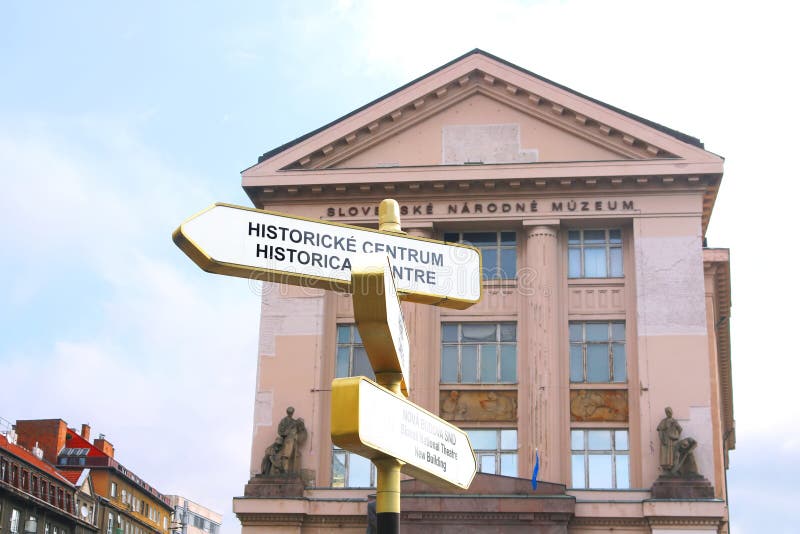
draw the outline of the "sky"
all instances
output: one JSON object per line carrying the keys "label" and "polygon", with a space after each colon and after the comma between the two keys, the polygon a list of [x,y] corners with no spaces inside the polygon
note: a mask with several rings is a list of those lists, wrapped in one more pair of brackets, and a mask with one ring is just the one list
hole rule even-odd
{"label": "sky", "polygon": [[[0,2],[0,405],[3,419],[62,418],[75,428],[86,422],[116,445],[116,459],[164,493],[178,493],[224,514],[222,534],[241,532],[230,503],[248,479],[256,365],[260,288],[248,281],[203,273],[171,243],[171,233],[181,221],[215,201],[248,205],[238,174],[265,152],[341,116],[476,47],[595,98],[704,140],[706,149],[725,157],[725,174],[707,235],[709,246],[731,248],[732,294],[732,363],[737,442],[728,474],[732,533],[793,532],[800,474],[800,404],[792,400],[800,367],[797,345],[786,341],[798,292],[779,272],[791,273],[800,177],[795,163],[800,86],[792,58],[800,48],[791,2],[683,1],[431,1],[51,2]],[[783,256],[790,267],[774,270]]]}

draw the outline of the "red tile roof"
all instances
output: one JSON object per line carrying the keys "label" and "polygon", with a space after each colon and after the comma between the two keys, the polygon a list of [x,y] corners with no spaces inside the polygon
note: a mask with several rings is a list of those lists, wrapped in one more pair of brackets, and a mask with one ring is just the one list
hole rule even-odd
{"label": "red tile roof", "polygon": [[49,463],[36,457],[32,452],[16,444],[9,442],[5,435],[0,434],[0,449],[5,450],[11,454],[62,482],[71,486],[75,486],[72,482],[59,472]]}
{"label": "red tile roof", "polygon": [[79,433],[72,429],[67,428],[67,438],[66,447],[71,448],[86,448],[90,451],[85,455],[88,457],[99,457],[112,458],[90,442],[82,437]]}
{"label": "red tile roof", "polygon": [[74,485],[77,485],[78,480],[82,474],[82,470],[78,471],[60,471],[60,474]]}

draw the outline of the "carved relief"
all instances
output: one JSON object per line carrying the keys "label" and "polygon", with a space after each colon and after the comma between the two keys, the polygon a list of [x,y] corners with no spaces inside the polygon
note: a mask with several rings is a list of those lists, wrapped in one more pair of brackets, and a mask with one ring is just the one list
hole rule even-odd
{"label": "carved relief", "polygon": [[576,422],[628,422],[628,392],[624,390],[588,390],[582,389],[570,391],[570,407],[571,421]]}
{"label": "carved relief", "polygon": [[517,391],[465,391],[452,390],[448,391],[440,391],[440,417],[452,421],[516,421],[517,415]]}

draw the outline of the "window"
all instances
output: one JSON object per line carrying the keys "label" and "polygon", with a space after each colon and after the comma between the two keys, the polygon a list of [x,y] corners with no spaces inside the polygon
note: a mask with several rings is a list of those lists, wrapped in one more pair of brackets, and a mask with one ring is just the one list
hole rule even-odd
{"label": "window", "polygon": [[469,437],[472,446],[478,459],[479,471],[483,473],[494,474],[514,477],[518,476],[517,460],[518,456],[517,435],[517,429],[474,429],[465,430]]}
{"label": "window", "polygon": [[442,323],[442,332],[441,383],[513,383],[517,382],[516,361],[516,323]]}
{"label": "window", "polygon": [[572,486],[576,488],[607,489],[626,489],[630,488],[629,473],[629,460],[628,431],[612,429],[572,429],[571,434]]}
{"label": "window", "polygon": [[197,515],[193,515],[193,526],[199,529],[204,529],[205,522],[204,518],[201,517]]}
{"label": "window", "polygon": [[568,230],[568,250],[569,278],[598,278],[623,277],[621,229],[600,229],[598,230]]}
{"label": "window", "polygon": [[48,522],[45,522],[44,529],[44,534],[50,534],[51,526]]}
{"label": "window", "polygon": [[337,348],[335,377],[361,376],[365,376],[374,380],[375,376],[368,358],[359,333],[357,327],[352,325],[337,325]]}
{"label": "window", "polygon": [[375,487],[376,483],[376,469],[368,459],[333,446],[331,486],[335,487]]}
{"label": "window", "polygon": [[116,498],[117,496],[117,485],[115,482],[111,482],[110,489],[110,495],[112,498]]}
{"label": "window", "polygon": [[19,530],[19,525],[20,511],[16,509],[12,509],[10,519],[10,532],[13,534],[18,534]]}
{"label": "window", "polygon": [[468,244],[476,247],[480,250],[482,257],[482,276],[483,280],[504,279],[516,279],[516,256],[517,252],[516,231],[503,231],[501,232],[446,232],[442,238],[447,242]]}
{"label": "window", "polygon": [[34,496],[38,496],[39,490],[38,479],[36,476],[32,476],[31,479],[31,492]]}
{"label": "window", "polygon": [[569,326],[570,346],[570,382],[603,383],[623,383],[627,381],[626,366],[625,337],[625,323],[620,321],[610,322],[570,322]]}
{"label": "window", "polygon": [[22,471],[21,478],[21,488],[26,491],[30,490],[29,489],[29,475],[28,471],[23,469]]}

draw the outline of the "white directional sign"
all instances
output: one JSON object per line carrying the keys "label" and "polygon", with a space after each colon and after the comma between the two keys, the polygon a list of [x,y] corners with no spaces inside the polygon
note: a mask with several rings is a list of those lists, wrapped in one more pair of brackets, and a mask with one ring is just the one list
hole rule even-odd
{"label": "white directional sign", "polygon": [[385,254],[365,254],[354,256],[352,264],[352,292],[354,317],[372,368],[376,374],[384,372],[400,373],[402,377],[401,390],[408,397],[410,373],[410,344],[392,272],[391,263]]}
{"label": "white directional sign", "polygon": [[398,291],[406,300],[464,310],[481,298],[481,258],[479,250],[470,246],[382,232],[364,228],[218,203],[188,219],[173,234],[173,240],[195,263],[208,272],[299,285],[346,291],[350,290],[352,257],[357,253],[380,253],[389,255]]}
{"label": "white directional sign", "polygon": [[477,461],[466,433],[460,429],[364,377],[336,378],[332,387],[331,434],[334,444],[344,449],[371,459],[391,456],[406,464],[400,469],[405,473],[435,485],[453,486],[464,489],[468,489],[477,470]]}

